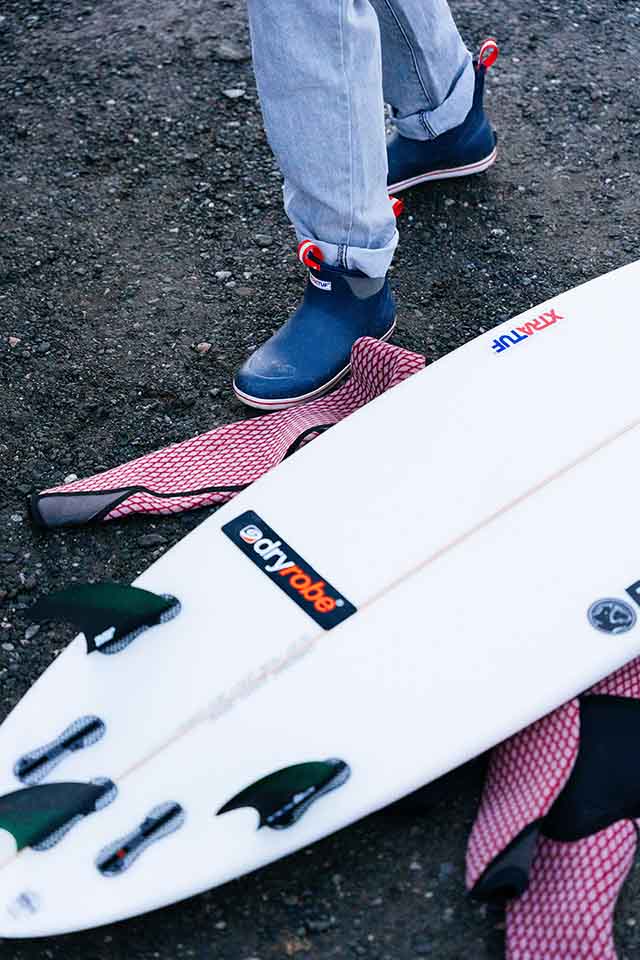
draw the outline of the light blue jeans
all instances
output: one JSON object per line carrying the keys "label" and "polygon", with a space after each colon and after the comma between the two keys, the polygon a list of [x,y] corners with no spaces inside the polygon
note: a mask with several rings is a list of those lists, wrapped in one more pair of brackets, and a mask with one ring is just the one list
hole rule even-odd
{"label": "light blue jeans", "polygon": [[454,23],[446,0],[248,0],[254,67],[268,140],[283,174],[285,209],[300,240],[313,239],[324,253],[327,262],[378,277],[385,275],[399,238],[387,191],[387,169],[383,102],[390,103],[399,133],[415,139],[430,139],[462,122],[471,107],[474,83],[472,60]]}

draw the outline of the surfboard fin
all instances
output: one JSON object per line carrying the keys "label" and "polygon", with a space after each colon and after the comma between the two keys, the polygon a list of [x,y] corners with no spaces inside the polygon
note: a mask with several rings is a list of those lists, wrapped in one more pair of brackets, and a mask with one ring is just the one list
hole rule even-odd
{"label": "surfboard fin", "polygon": [[180,613],[180,602],[170,594],[161,595],[136,587],[115,583],[80,583],[39,599],[29,611],[30,618],[38,623],[52,620],[72,623],[85,635],[88,654],[97,651],[104,654],[114,654],[120,652],[149,627],[168,621]]}
{"label": "surfboard fin", "polygon": [[19,758],[14,766],[14,774],[24,784],[35,785],[45,778],[70,753],[78,751],[92,745],[102,738],[106,729],[104,722],[96,716],[88,715],[79,718],[67,727],[56,739],[33,750]]}
{"label": "surfboard fin", "polygon": [[106,778],[89,783],[75,782],[64,782],[33,786],[0,796],[0,833],[4,832],[13,838],[16,852],[26,847],[42,850],[48,849],[59,841],[79,820],[112,802],[118,792],[115,784]]}
{"label": "surfboard fin", "polygon": [[258,829],[265,826],[275,829],[288,828],[297,822],[318,798],[347,782],[351,772],[349,766],[341,759],[330,758],[324,761],[316,761],[293,765],[279,770],[260,779],[240,792],[217,811],[217,815],[245,807],[253,807],[258,811],[260,819]]}
{"label": "surfboard fin", "polygon": [[99,792],[96,797],[93,807],[76,813],[57,828],[53,830],[42,839],[31,844],[32,848],[40,852],[45,851],[58,844],[71,829],[86,816],[102,809],[114,801],[118,792],[115,784],[109,778],[94,778],[90,784],[97,788]]}
{"label": "surfboard fin", "polygon": [[125,872],[147,847],[177,830],[184,824],[186,816],[183,807],[176,802],[167,802],[153,808],[143,822],[133,831],[102,849],[96,859],[96,867],[105,876],[116,876]]}

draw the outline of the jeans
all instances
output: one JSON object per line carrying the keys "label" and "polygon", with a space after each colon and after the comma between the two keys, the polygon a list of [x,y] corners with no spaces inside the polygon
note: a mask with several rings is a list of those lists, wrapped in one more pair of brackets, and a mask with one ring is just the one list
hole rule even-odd
{"label": "jeans", "polygon": [[390,103],[396,128],[405,136],[426,141],[461,123],[471,107],[474,84],[472,61],[454,23],[446,0],[248,0],[254,68],[267,136],[282,173],[285,209],[299,240],[311,239],[321,248],[327,263],[378,277],[386,273],[398,240],[395,218],[388,198],[384,102]]}

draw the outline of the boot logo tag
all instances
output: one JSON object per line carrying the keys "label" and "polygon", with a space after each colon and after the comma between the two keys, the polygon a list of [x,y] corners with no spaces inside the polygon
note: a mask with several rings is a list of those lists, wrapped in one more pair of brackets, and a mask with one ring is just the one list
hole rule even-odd
{"label": "boot logo tag", "polygon": [[312,284],[319,289],[326,291],[331,291],[332,287],[332,282],[329,280],[322,280],[314,276],[313,272],[309,271],[309,278]]}

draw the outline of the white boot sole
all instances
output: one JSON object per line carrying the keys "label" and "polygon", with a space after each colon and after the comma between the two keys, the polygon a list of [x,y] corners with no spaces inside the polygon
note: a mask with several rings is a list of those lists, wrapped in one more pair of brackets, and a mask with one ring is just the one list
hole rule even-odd
{"label": "white boot sole", "polygon": [[490,155],[475,163],[453,168],[446,168],[419,175],[388,185],[388,193],[394,194],[426,182],[466,176],[483,172],[495,162],[497,155],[497,145]]}

